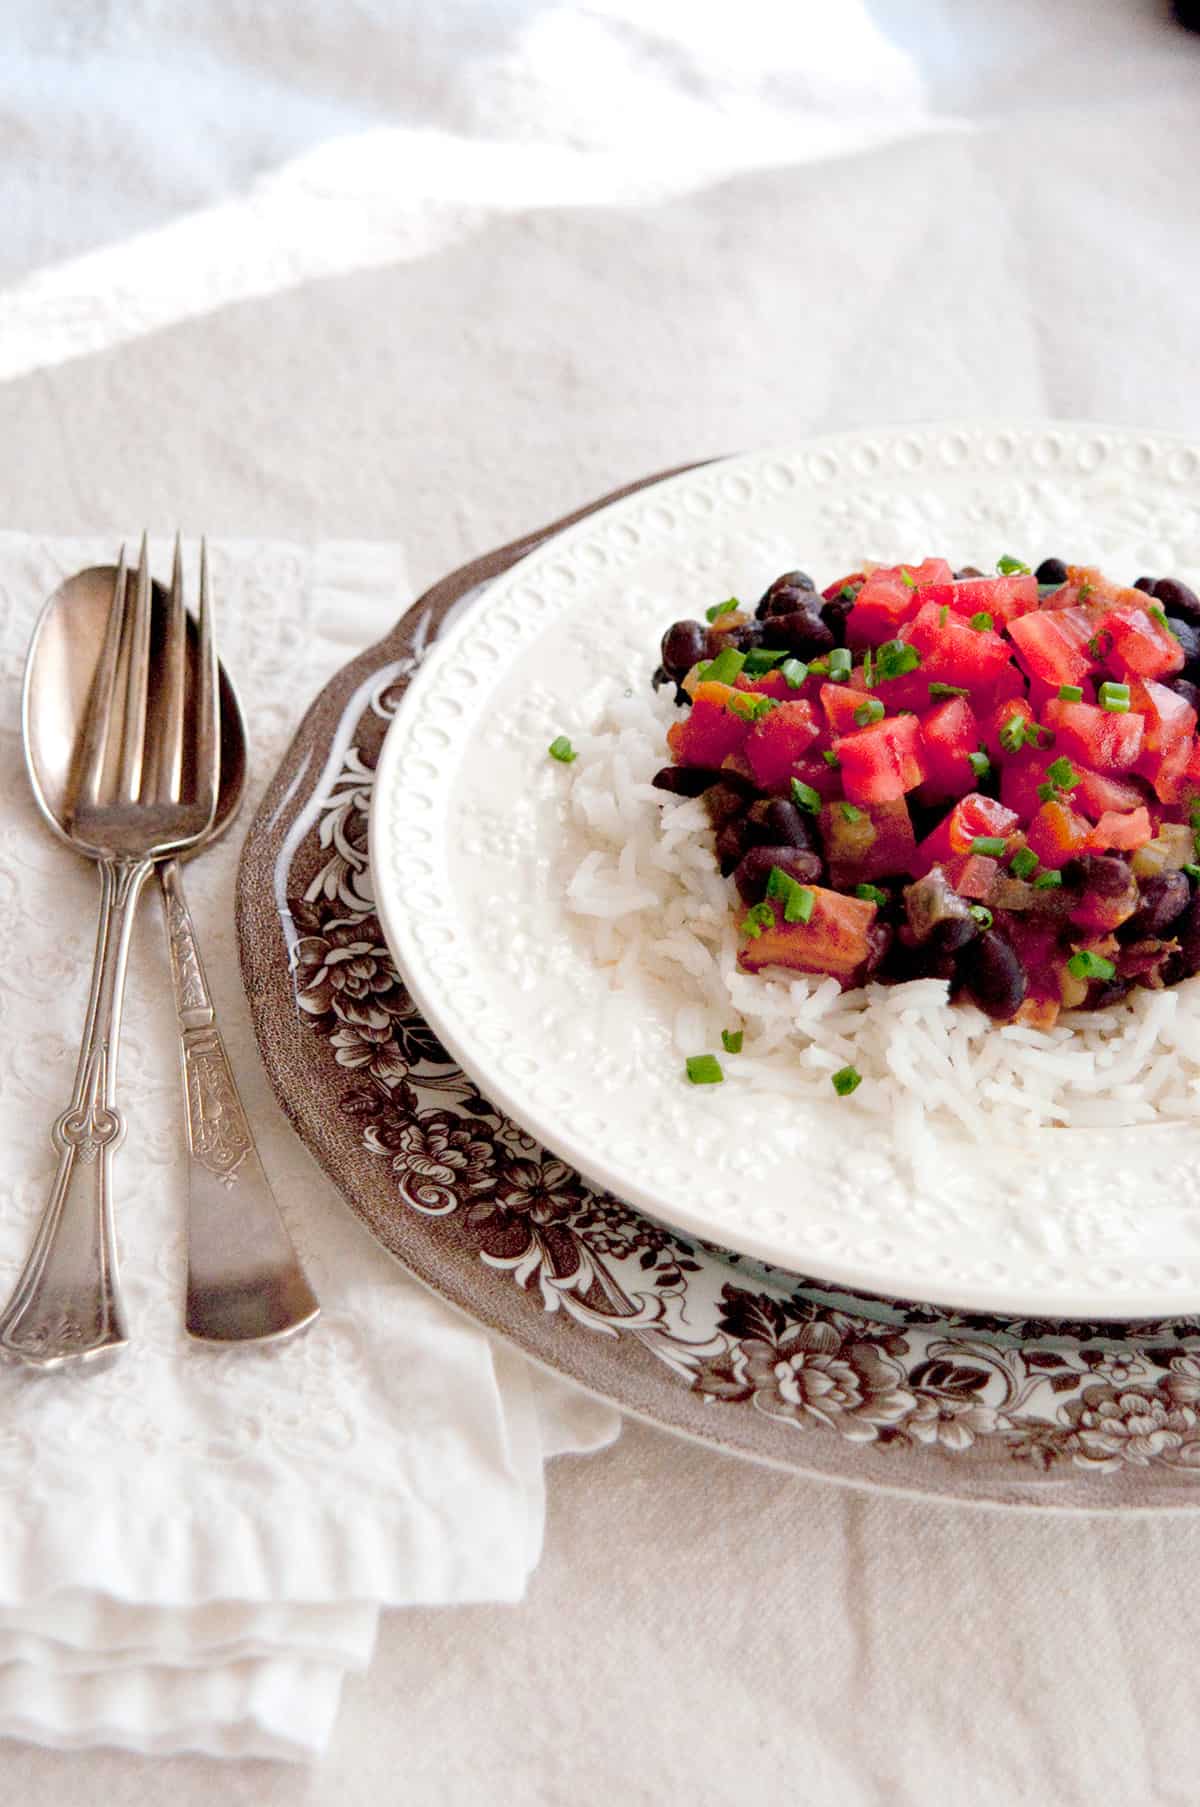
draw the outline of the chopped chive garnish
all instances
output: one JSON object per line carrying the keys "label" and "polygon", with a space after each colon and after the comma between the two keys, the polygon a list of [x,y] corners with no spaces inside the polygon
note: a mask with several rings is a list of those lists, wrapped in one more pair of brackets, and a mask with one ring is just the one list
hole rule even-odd
{"label": "chopped chive garnish", "polygon": [[734,691],[726,700],[726,709],[742,719],[753,723],[759,721],[779,706],[777,700],[761,693],[754,693],[743,691]]}
{"label": "chopped chive garnish", "polygon": [[970,617],[969,626],[977,632],[991,630],[993,626],[993,616],[986,611],[980,611]]}
{"label": "chopped chive garnish", "polygon": [[1009,555],[1003,555],[997,560],[996,569],[1000,575],[1029,574],[1031,569],[1028,564]]}
{"label": "chopped chive garnish", "polygon": [[966,697],[970,694],[967,688],[939,682],[929,682],[928,693],[931,701],[960,697]]}
{"label": "chopped chive garnish", "polygon": [[1046,769],[1047,779],[1059,789],[1070,790],[1076,787],[1080,781],[1080,774],[1075,771],[1070,762],[1065,756],[1059,756]]}
{"label": "chopped chive garnish", "polygon": [[827,656],[821,656],[808,662],[808,671],[809,675],[829,676],[829,660]]}
{"label": "chopped chive garnish", "polygon": [[885,714],[884,704],[876,698],[870,698],[855,709],[853,718],[857,726],[861,728],[882,720]]}
{"label": "chopped chive garnish", "polygon": [[864,681],[868,691],[874,687],[873,653],[871,648],[867,647],[864,652],[863,667]]}
{"label": "chopped chive garnish", "polygon": [[1025,879],[1030,878],[1036,871],[1039,863],[1038,856],[1029,847],[1021,847],[1013,855],[1010,861],[1010,869],[1018,878]]}
{"label": "chopped chive garnish", "polygon": [[972,904],[969,908],[969,913],[979,925],[982,930],[986,931],[992,927],[994,919],[991,911],[981,904]]}
{"label": "chopped chive garnish", "polygon": [[1001,748],[1009,752],[1019,751],[1024,744],[1027,736],[1027,719],[1019,713],[1014,713],[1001,726],[998,737]]}
{"label": "chopped chive garnish", "polygon": [[732,597],[724,601],[712,606],[705,611],[707,621],[712,624],[726,614],[737,610],[740,606],[737,598]]}
{"label": "chopped chive garnish", "polygon": [[688,1080],[694,1085],[722,1083],[724,1079],[724,1073],[717,1058],[710,1053],[686,1058],[686,1071]]}
{"label": "chopped chive garnish", "polygon": [[1047,870],[1033,880],[1033,889],[1047,889],[1060,887],[1063,883],[1061,871],[1056,870]]}
{"label": "chopped chive garnish", "polygon": [[971,845],[971,854],[994,858],[1002,858],[1007,848],[1007,841],[1005,837],[999,836],[978,836],[973,838]]}
{"label": "chopped chive garnish", "polygon": [[944,627],[948,619],[949,611],[948,605],[942,605],[939,610],[939,626]]}
{"label": "chopped chive garnish", "polygon": [[1128,712],[1131,705],[1129,685],[1112,682],[1105,682],[1100,685],[1098,695],[1100,706],[1107,711],[1117,713]]}
{"label": "chopped chive garnish", "polygon": [[721,1037],[723,1047],[726,1052],[730,1054],[740,1053],[743,1045],[744,1031],[740,1030],[735,1031],[723,1030]]}
{"label": "chopped chive garnish", "polygon": [[854,892],[855,897],[882,907],[888,903],[888,894],[880,888],[869,883],[860,883],[855,885]]}
{"label": "chopped chive garnish", "polygon": [[1052,783],[1047,782],[1039,784],[1036,788],[1036,794],[1043,803],[1054,801],[1059,797],[1059,788]]}
{"label": "chopped chive garnish", "polygon": [[1185,875],[1193,882],[1200,882],[1200,864],[1191,863],[1187,863],[1181,868]]}
{"label": "chopped chive garnish", "polygon": [[1200,801],[1193,801],[1190,808],[1189,815],[1189,824],[1193,830],[1200,830]]}
{"label": "chopped chive garnish", "polygon": [[829,674],[832,681],[843,682],[850,677],[853,663],[852,655],[849,649],[844,647],[837,647],[829,654]]}
{"label": "chopped chive garnish", "polygon": [[921,662],[920,655],[916,648],[899,639],[884,643],[877,651],[875,663],[875,683],[906,675],[919,667]]}
{"label": "chopped chive garnish", "polygon": [[790,688],[799,688],[805,681],[809,672],[809,668],[804,662],[794,658],[787,658],[780,668],[783,677]]}
{"label": "chopped chive garnish", "polygon": [[775,650],[763,648],[753,648],[746,653],[744,669],[747,675],[762,675],[787,659],[789,655],[786,650]]}
{"label": "chopped chive garnish", "polygon": [[812,915],[815,903],[815,896],[812,890],[799,884],[796,880],[777,866],[773,866],[768,876],[766,895],[783,903],[785,923],[808,922]]}
{"label": "chopped chive garnish", "polygon": [[1094,979],[1107,981],[1115,977],[1116,967],[1112,961],[1088,951],[1080,951],[1073,955],[1067,962],[1068,971],[1076,978],[1089,980]]}
{"label": "chopped chive garnish", "polygon": [[863,814],[862,810],[851,803],[843,801],[839,806],[843,819],[850,824],[859,821]]}
{"label": "chopped chive garnish", "polygon": [[1159,603],[1151,603],[1146,612],[1173,638],[1178,639],[1178,636],[1168,620],[1162,607]]}
{"label": "chopped chive garnish", "polygon": [[853,1066],[848,1065],[835,1072],[831,1077],[831,1082],[836,1093],[840,1098],[852,1094],[862,1082],[862,1077]]}
{"label": "chopped chive garnish", "polygon": [[564,764],[573,762],[577,757],[577,753],[573,748],[569,738],[564,735],[558,735],[550,745],[548,750],[551,757]]}
{"label": "chopped chive garnish", "polygon": [[[1087,650],[1095,660],[1100,661],[1104,660],[1112,649],[1113,639],[1111,632],[1107,630],[1102,630],[1087,641]],[[1085,585],[1080,590],[1078,599],[1081,603],[1084,599],[1084,590],[1090,587]]]}
{"label": "chopped chive garnish", "polygon": [[848,583],[843,585],[839,593],[840,599],[845,600],[854,601],[858,592],[858,587]]}
{"label": "chopped chive garnish", "polygon": [[822,758],[827,765],[834,769],[840,768],[840,760],[836,752],[832,749],[825,749],[822,753]]}
{"label": "chopped chive garnish", "polygon": [[1058,696],[1059,700],[1075,703],[1083,702],[1083,691],[1080,686],[1065,684],[1059,687]]}
{"label": "chopped chive garnish", "polygon": [[1094,587],[1089,580],[1084,580],[1080,585],[1077,594],[1077,600],[1081,604],[1087,601],[1092,594]]}
{"label": "chopped chive garnish", "polygon": [[979,750],[967,755],[968,761],[976,778],[984,778],[991,770],[989,758],[985,751]]}
{"label": "chopped chive garnish", "polygon": [[745,655],[734,647],[725,647],[719,653],[716,658],[702,668],[698,674],[700,681],[711,681],[732,684],[734,680],[741,672],[745,664]]}
{"label": "chopped chive garnish", "polygon": [[1038,586],[1038,591],[1039,603],[1048,596],[1057,592],[1063,587],[1061,584],[1053,583],[1040,584]]}
{"label": "chopped chive garnish", "polygon": [[821,806],[821,796],[815,788],[801,780],[793,777],[790,785],[792,801],[801,809],[814,814],[819,813]]}
{"label": "chopped chive garnish", "polygon": [[739,932],[752,940],[758,938],[766,927],[773,927],[775,922],[774,911],[771,905],[765,901],[757,904],[750,909],[739,925]]}
{"label": "chopped chive garnish", "polygon": [[899,573],[902,582],[911,589],[917,588],[917,581],[910,571],[901,566]]}

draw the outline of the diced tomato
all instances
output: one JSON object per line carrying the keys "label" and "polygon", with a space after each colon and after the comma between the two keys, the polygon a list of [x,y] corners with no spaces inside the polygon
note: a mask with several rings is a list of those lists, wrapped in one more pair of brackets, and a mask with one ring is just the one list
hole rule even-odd
{"label": "diced tomato", "polygon": [[1088,851],[1134,851],[1153,838],[1153,828],[1148,811],[1144,805],[1126,813],[1104,812],[1092,831],[1087,844]]}
{"label": "diced tomato", "polygon": [[1081,684],[1097,662],[1088,645],[1097,631],[1093,617],[1085,608],[1040,610],[1021,616],[1010,623],[1009,632],[1017,648],[1017,655],[1027,673],[1055,687],[1065,684]]}
{"label": "diced tomato", "polygon": [[1192,739],[1197,723],[1196,712],[1187,701],[1165,686],[1150,679],[1133,679],[1130,684],[1131,708],[1143,715],[1145,727],[1143,750],[1135,769],[1149,781],[1161,803],[1173,803],[1180,799],[1192,754]]}
{"label": "diced tomato", "polygon": [[819,697],[830,727],[835,735],[851,733],[862,724],[855,721],[855,712],[864,706],[865,689],[834,683],[823,683]]}
{"label": "diced tomato", "polygon": [[1087,703],[1066,702],[1056,697],[1046,705],[1044,722],[1055,731],[1057,751],[1076,757],[1094,769],[1105,771],[1126,771],[1134,767],[1142,750],[1145,725],[1142,715],[1136,712],[1115,713]]}
{"label": "diced tomato", "polygon": [[907,805],[902,799],[894,802],[852,807],[848,817],[843,799],[825,803],[820,813],[820,832],[832,883],[839,889],[848,889],[857,883],[911,872],[915,838]]}
{"label": "diced tomato", "polygon": [[1044,867],[1058,869],[1074,854],[1086,849],[1092,833],[1091,824],[1062,801],[1052,800],[1042,804],[1033,816],[1027,831],[1027,844]]}
{"label": "diced tomato", "polygon": [[990,856],[966,854],[952,857],[942,863],[947,881],[960,896],[979,901],[986,900],[999,870],[999,862]]}
{"label": "diced tomato", "polygon": [[935,864],[943,864],[954,856],[971,853],[976,838],[1009,838],[1018,825],[1018,813],[994,799],[974,791],[960,800],[938,826],[917,846],[913,870],[916,876],[921,876]]}
{"label": "diced tomato", "polygon": [[1185,660],[1183,648],[1162,621],[1151,615],[1146,607],[1129,605],[1110,609],[1102,618],[1099,632],[1110,634],[1113,642],[1106,661],[1125,674],[1152,679],[1182,670]]}
{"label": "diced tomato", "polygon": [[820,734],[820,724],[810,702],[799,700],[780,704],[754,726],[746,739],[743,750],[759,787],[766,791],[786,786],[791,776],[795,762],[810,749]]}
{"label": "diced tomato", "polygon": [[876,684],[873,692],[884,704],[889,716],[904,711],[921,712],[929,707],[929,679],[920,669],[896,678],[882,680]]}
{"label": "diced tomato", "polygon": [[1023,695],[1005,700],[993,706],[984,718],[982,731],[984,744],[991,757],[997,761],[1013,757],[1013,750],[1003,747],[1000,738],[1001,731],[1016,718],[1024,724],[1032,724],[1035,720],[1034,710],[1029,701]]}
{"label": "diced tomato", "polygon": [[919,720],[914,716],[905,715],[885,719],[837,740],[834,747],[841,765],[842,782],[846,797],[853,803],[864,804],[894,801],[919,785],[926,776]]}
{"label": "diced tomato", "polygon": [[734,688],[744,692],[766,695],[775,700],[795,700],[802,695],[801,687],[792,687],[777,669],[749,678],[744,671],[734,679]]}
{"label": "diced tomato", "polygon": [[862,571],[856,571],[836,581],[822,591],[822,597],[824,601],[831,601],[841,596],[842,591],[848,587],[857,587],[865,581],[867,575]]}
{"label": "diced tomato", "polygon": [[1026,680],[1011,658],[990,688],[975,687],[973,694],[973,705],[979,715],[984,709],[1026,694]]}
{"label": "diced tomato", "polygon": [[677,764],[719,767],[727,755],[741,749],[750,732],[750,724],[727,708],[728,699],[735,694],[732,687],[709,679],[696,685],[692,706],[687,716],[670,727],[667,736],[674,760]]}
{"label": "diced tomato", "polygon": [[920,719],[926,769],[925,789],[931,801],[939,798],[960,797],[973,788],[976,777],[968,757],[977,750],[980,743],[980,726],[967,698],[952,698],[938,705]]}
{"label": "diced tomato", "polygon": [[850,984],[870,953],[868,933],[876,917],[876,905],[824,887],[812,886],[813,908],[808,922],[786,923],[781,906],[774,905],[775,925],[763,929],[755,938],[743,937],[739,950],[739,963],[749,972],[774,963],[802,971],[830,973],[844,984]]}
{"label": "diced tomato", "polygon": [[1002,802],[1025,822],[1040,808],[1041,800],[1037,794],[1039,786],[1047,782],[1047,769],[1055,757],[1053,750],[1028,748],[1011,757],[1005,757],[1001,769],[1000,793]]}
{"label": "diced tomato", "polygon": [[1138,809],[1145,801],[1144,793],[1134,781],[1099,774],[1076,766],[1079,781],[1070,794],[1072,806],[1096,823],[1106,812],[1120,813]]}
{"label": "diced tomato", "polygon": [[903,563],[887,568],[879,568],[875,575],[900,576],[902,572],[912,579],[913,585],[918,588],[934,585],[949,584],[953,581],[953,569],[946,560],[938,558],[927,558],[916,564]]}
{"label": "diced tomato", "polygon": [[[1038,608],[1038,587],[1036,578],[1030,575],[1014,575],[991,578],[968,579],[953,584],[950,605],[957,613],[968,617],[981,612],[989,613],[998,626],[1006,626],[1012,619]],[[927,600],[944,600],[940,597]]]}
{"label": "diced tomato", "polygon": [[974,630],[960,617],[939,607],[929,604],[922,608],[913,620],[904,625],[900,637],[915,648],[921,657],[921,672],[927,679],[967,687],[995,684],[1009,659],[1008,646],[994,630]]}
{"label": "diced tomato", "polygon": [[848,644],[853,647],[877,646],[895,637],[899,627],[916,611],[916,589],[898,575],[882,572],[871,575],[863,585],[847,618],[846,631]]}

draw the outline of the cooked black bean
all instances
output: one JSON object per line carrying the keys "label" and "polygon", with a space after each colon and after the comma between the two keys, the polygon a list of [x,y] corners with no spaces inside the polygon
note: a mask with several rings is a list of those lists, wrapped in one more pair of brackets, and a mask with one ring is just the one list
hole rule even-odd
{"label": "cooked black bean", "polygon": [[739,651],[746,652],[762,644],[762,627],[758,623],[748,622],[740,624],[721,633],[710,636],[710,652],[717,652],[730,645]]}
{"label": "cooked black bean", "polygon": [[763,645],[770,649],[784,649],[802,659],[812,658],[831,650],[836,642],[834,632],[823,618],[816,604],[810,598],[806,607],[799,607],[786,614],[772,615],[764,620],[762,628]]}
{"label": "cooked black bean", "polygon": [[1165,615],[1166,623],[1183,649],[1186,665],[1193,665],[1200,657],[1200,627],[1180,616]]}
{"label": "cooked black bean", "polygon": [[1122,1001],[1132,988],[1132,980],[1116,978],[1105,983],[1090,986],[1087,998],[1081,1008],[1088,1009],[1103,1009]]}
{"label": "cooked black bean", "polygon": [[832,599],[823,603],[820,610],[821,617],[834,636],[835,642],[840,645],[845,643],[846,623],[856,599],[857,589],[847,595],[840,592]]}
{"label": "cooked black bean", "polygon": [[1138,910],[1121,925],[1117,932],[1120,940],[1130,942],[1162,936],[1190,904],[1191,891],[1188,880],[1182,872],[1172,871],[1143,880],[1140,887],[1141,901]]}
{"label": "cooked black bean", "polygon": [[749,787],[745,782],[727,772],[722,774],[721,781],[705,792],[705,808],[714,827],[721,828],[727,823],[743,816],[746,812]]}
{"label": "cooked black bean", "polygon": [[982,577],[984,573],[975,567],[968,565],[954,572],[954,577],[956,581],[960,580],[977,579]]}
{"label": "cooked black bean", "polygon": [[662,667],[671,678],[680,679],[695,665],[708,657],[709,638],[707,628],[699,621],[688,619],[675,622],[664,634],[661,645]]}
{"label": "cooked black bean", "polygon": [[1182,674],[1171,676],[1165,676],[1155,680],[1182,698],[1200,713],[1200,686],[1190,678]]}
{"label": "cooked black bean", "polygon": [[789,613],[799,606],[802,598],[812,599],[815,591],[813,579],[805,572],[797,570],[781,575],[772,582],[758,602],[755,613],[759,620],[771,615]]}
{"label": "cooked black bean", "polygon": [[965,988],[981,1009],[996,1020],[1010,1020],[1018,1011],[1028,989],[1028,976],[1020,957],[1007,941],[993,930],[987,930],[970,942],[959,957],[959,968]]}
{"label": "cooked black bean", "polygon": [[814,818],[799,809],[794,803],[781,799],[772,799],[768,806],[766,820],[779,844],[804,849],[813,849],[817,843]]}
{"label": "cooked black bean", "polygon": [[700,795],[720,784],[724,776],[722,770],[691,766],[670,765],[657,772],[651,782],[653,786],[666,793],[692,798]]}
{"label": "cooked black bean", "polygon": [[737,865],[734,876],[739,893],[745,902],[754,904],[763,898],[771,869],[777,867],[800,884],[809,885],[819,882],[823,871],[821,857],[812,851],[783,845],[750,846]]}
{"label": "cooked black bean", "polygon": [[972,915],[961,917],[944,917],[934,925],[927,939],[938,952],[945,954],[957,954],[971,941],[977,938],[980,932],[980,925]]}
{"label": "cooked black bean", "polygon": [[1168,614],[1179,616],[1200,626],[1200,598],[1189,586],[1174,578],[1163,578],[1156,581],[1151,593]]}
{"label": "cooked black bean", "polygon": [[1063,885],[1074,890],[1087,890],[1104,897],[1117,897],[1127,890],[1132,876],[1128,862],[1116,856],[1100,854],[1086,854],[1069,859],[1062,868]]}
{"label": "cooked black bean", "polygon": [[1065,562],[1057,558],[1047,558],[1036,567],[1035,576],[1039,585],[1064,585],[1068,579],[1068,570]]}
{"label": "cooked black bean", "polygon": [[749,826],[744,817],[738,817],[724,823],[717,832],[715,846],[720,871],[723,876],[728,876],[739,863],[751,841],[751,837],[747,832]]}
{"label": "cooked black bean", "polygon": [[1158,580],[1153,577],[1147,576],[1139,576],[1135,581],[1132,587],[1149,594],[1153,594],[1155,584]]}
{"label": "cooked black bean", "polygon": [[1187,908],[1174,924],[1173,933],[1179,944],[1179,952],[1164,970],[1164,976],[1170,984],[1182,978],[1193,976],[1200,971],[1200,891],[1193,894]]}
{"label": "cooked black bean", "polygon": [[887,958],[893,942],[894,931],[891,925],[877,919],[867,931],[868,955],[863,968],[863,978],[871,977],[879,970]]}

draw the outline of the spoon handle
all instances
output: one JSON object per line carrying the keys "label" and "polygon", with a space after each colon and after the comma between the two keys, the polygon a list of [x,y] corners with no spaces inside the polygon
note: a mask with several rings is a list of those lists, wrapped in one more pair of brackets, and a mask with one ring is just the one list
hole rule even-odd
{"label": "spoon handle", "polygon": [[28,1363],[48,1369],[120,1348],[128,1339],[119,1293],[111,1191],[112,1156],[125,1133],[125,1121],[115,1102],[117,1053],[127,960],[137,901],[152,863],[144,859],[100,861],[101,898],[90,993],[72,1099],[52,1129],[60,1161],[33,1245],[14,1293],[0,1316],[0,1347]]}
{"label": "spoon handle", "polygon": [[219,1029],[177,860],[166,860],[159,867],[179,1033],[189,1150],[188,1256],[186,1328],[192,1338],[217,1343],[274,1341],[300,1330],[317,1316],[319,1307],[302,1270],[258,1154]]}

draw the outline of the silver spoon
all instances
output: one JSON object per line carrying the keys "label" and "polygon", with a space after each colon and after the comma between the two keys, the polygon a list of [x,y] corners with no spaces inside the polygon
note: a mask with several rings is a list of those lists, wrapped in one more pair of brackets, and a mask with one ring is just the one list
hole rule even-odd
{"label": "silver spoon", "polygon": [[[187,1330],[193,1337],[213,1342],[260,1341],[285,1336],[311,1322],[319,1308],[301,1270],[259,1158],[220,1035],[183,889],[178,860],[158,865],[170,947],[188,1121],[189,1173]],[[26,760],[38,806],[54,833],[73,846],[67,827],[73,750],[86,709],[113,592],[114,566],[87,568],[64,582],[45,604],[32,642],[26,672],[23,719]],[[209,832],[187,854],[193,856],[229,829],[241,803],[246,779],[246,732],[238,699],[224,667],[219,668],[220,775],[217,806]],[[167,617],[167,593],[155,585],[154,632],[160,634]],[[195,621],[188,617],[188,651],[193,660],[199,657]]]}

